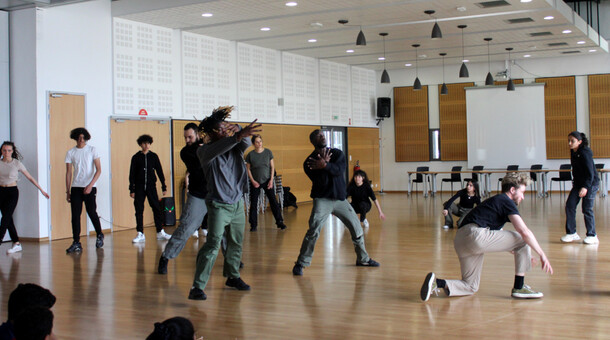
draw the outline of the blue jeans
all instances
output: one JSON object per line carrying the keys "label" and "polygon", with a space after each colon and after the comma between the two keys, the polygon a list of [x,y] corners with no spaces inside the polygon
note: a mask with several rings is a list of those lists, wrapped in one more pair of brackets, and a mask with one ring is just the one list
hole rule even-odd
{"label": "blue jeans", "polygon": [[[595,225],[595,218],[593,210],[596,194],[599,188],[600,187],[596,186],[591,188],[583,198],[582,209],[584,216],[585,224],[587,232],[586,236],[596,236]],[[566,202],[565,210],[566,214],[566,234],[572,234],[576,233],[576,222],[575,218],[576,212],[576,208],[580,200],[579,194],[580,188],[572,188]]]}

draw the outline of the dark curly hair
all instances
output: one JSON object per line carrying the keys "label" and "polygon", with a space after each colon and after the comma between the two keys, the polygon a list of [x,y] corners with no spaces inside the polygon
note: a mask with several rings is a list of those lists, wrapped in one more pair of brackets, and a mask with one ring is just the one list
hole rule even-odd
{"label": "dark curly hair", "polygon": [[199,130],[204,133],[208,134],[214,131],[220,123],[224,121],[229,118],[232,111],[234,107],[232,106],[222,106],[213,110],[211,115],[203,119],[199,125]]}
{"label": "dark curly hair", "polygon": [[152,144],[153,142],[153,137],[147,134],[143,134],[145,135],[141,135],[137,140],[137,144],[141,146],[144,143]]}
{"label": "dark curly hair", "polygon": [[80,127],[72,130],[71,130],[70,134],[70,138],[76,141],[78,141],[79,136],[82,134],[84,137],[85,141],[89,141],[91,138],[91,136],[89,132],[84,127]]}
{"label": "dark curly hair", "polygon": [[183,317],[174,317],[164,321],[161,323],[158,322],[154,324],[154,330],[145,340],[192,340],[194,337],[194,328],[190,320]]}

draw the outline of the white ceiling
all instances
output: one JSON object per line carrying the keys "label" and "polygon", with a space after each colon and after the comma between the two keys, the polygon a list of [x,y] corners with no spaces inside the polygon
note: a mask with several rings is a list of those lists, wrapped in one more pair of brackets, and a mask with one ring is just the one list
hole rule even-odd
{"label": "white ceiling", "polygon": [[[597,34],[592,30],[560,0],[534,0],[525,4],[517,0],[506,0],[510,5],[485,9],[475,5],[486,0],[296,0],[298,6],[290,7],[285,5],[288,0],[223,0],[211,1],[177,0],[173,1],[151,0],[119,0],[112,3],[113,15],[126,19],[259,46],[377,70],[383,69],[383,62],[377,59],[383,55],[383,41],[380,32],[386,32],[386,69],[404,68],[406,63],[414,64],[416,54],[412,44],[422,44],[418,50],[420,67],[440,65],[439,52],[447,53],[446,64],[460,64],[462,59],[461,33],[457,25],[469,25],[464,31],[465,57],[472,62],[487,62],[487,43],[482,39],[492,37],[490,47],[492,60],[505,60],[507,56],[506,47],[513,47],[512,59],[522,59],[527,54],[533,58],[556,57],[569,57],[562,52],[578,51],[579,55],[594,53],[607,53],[607,41],[600,39],[604,48],[600,48]],[[443,39],[431,40],[430,35],[435,21],[424,10],[434,10],[443,34]],[[361,26],[367,41],[367,46],[356,46],[356,38]],[[533,22],[509,24],[506,19],[531,18]],[[534,32],[552,32],[550,36],[530,37]],[[338,24],[339,19],[347,19],[352,27]],[[202,13],[213,13],[212,17],[202,17]],[[566,43],[561,46],[548,46],[553,43]],[[544,16],[553,16],[554,20],[544,20]],[[269,27],[270,31],[260,31],[261,27]],[[568,35],[561,32],[567,29],[572,30]],[[317,39],[315,43],[308,42],[309,39]],[[345,53],[349,49],[353,49],[354,53]],[[581,45],[576,43],[586,41]]]}

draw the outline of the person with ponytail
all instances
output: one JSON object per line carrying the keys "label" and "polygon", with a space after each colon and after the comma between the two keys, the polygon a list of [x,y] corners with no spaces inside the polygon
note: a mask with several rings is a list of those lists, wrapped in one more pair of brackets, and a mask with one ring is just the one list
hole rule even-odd
{"label": "person with ponytail", "polygon": [[195,334],[193,324],[188,319],[181,317],[174,317],[161,322],[155,323],[153,332],[145,340],[195,340]]}
{"label": "person with ponytail", "polygon": [[566,216],[566,234],[560,240],[567,243],[580,240],[580,238],[576,230],[576,208],[582,197],[582,210],[584,217],[586,229],[586,238],[582,241],[586,244],[599,244],[595,229],[595,217],[593,211],[596,193],[598,191],[600,181],[598,177],[593,159],[593,153],[589,146],[588,139],[584,133],[577,131],[573,131],[568,136],[568,143],[571,154],[571,161],[573,182],[572,187],[567,199],[565,208]]}
{"label": "person with ponytail", "polygon": [[7,250],[8,254],[14,253],[22,251],[22,247],[14,224],[12,216],[18,202],[19,195],[19,191],[17,187],[18,175],[20,171],[32,184],[38,188],[44,197],[48,199],[49,195],[42,189],[38,183],[29,173],[21,162],[21,156],[17,150],[13,142],[5,141],[1,147],[2,157],[0,163],[0,210],[2,217],[0,224],[0,245],[8,229],[13,246]]}

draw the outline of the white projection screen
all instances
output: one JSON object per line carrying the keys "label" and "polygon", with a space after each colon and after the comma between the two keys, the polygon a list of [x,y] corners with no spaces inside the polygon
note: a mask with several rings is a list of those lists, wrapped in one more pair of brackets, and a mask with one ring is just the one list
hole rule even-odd
{"label": "white projection screen", "polygon": [[517,164],[522,168],[529,168],[531,164],[542,163],[546,160],[544,89],[543,82],[525,85],[517,85],[515,91],[507,91],[505,86],[489,87],[474,87],[466,88],[468,155],[468,167],[471,168],[476,165],[482,165],[487,169],[506,169],[507,165]]}

